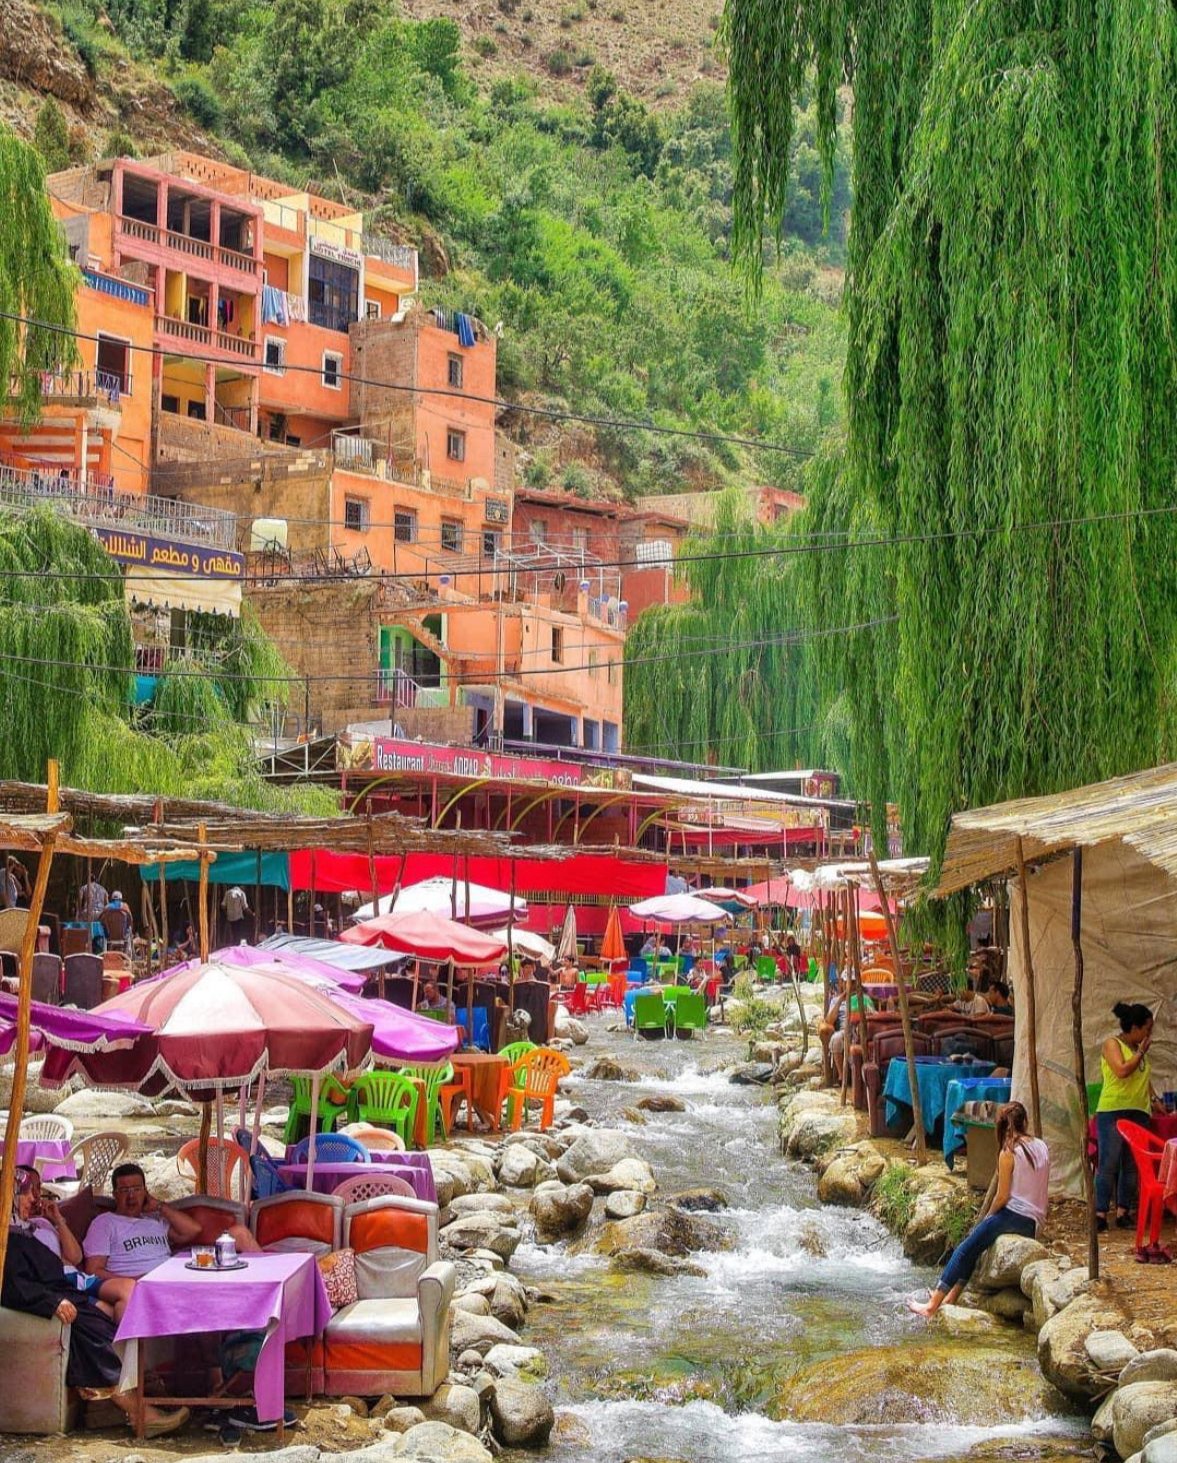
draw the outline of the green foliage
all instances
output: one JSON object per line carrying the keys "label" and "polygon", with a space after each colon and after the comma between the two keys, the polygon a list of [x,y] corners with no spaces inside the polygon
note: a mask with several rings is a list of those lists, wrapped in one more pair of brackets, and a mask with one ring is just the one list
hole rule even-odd
{"label": "green foliage", "polygon": [[867,636],[828,638],[813,658],[824,705],[844,704],[854,785],[880,814],[886,797],[898,801],[909,847],[938,855],[954,810],[1076,785],[1172,758],[1177,743],[1172,692],[1177,645],[1172,494],[1177,446],[1169,429],[1177,394],[1172,315],[1177,282],[1177,213],[1167,181],[1177,161],[1177,21],[1172,7],[1127,0],[1001,0],[983,5],[814,0],[730,0],[727,15],[735,146],[736,247],[758,268],[764,236],[786,215],[796,103],[813,75],[819,152],[828,190],[837,146],[838,96],[853,57],[855,209],[849,256],[846,450],[813,474],[806,534],[836,536],[837,551],[807,554],[801,598],[813,623],[838,624],[886,613],[897,623]]}
{"label": "green foliage", "polygon": [[33,145],[45,166],[46,172],[60,171],[68,167],[70,161],[68,124],[61,109],[52,97],[47,97],[38,112],[33,135]]}
{"label": "green foliage", "polygon": [[661,155],[662,137],[656,120],[643,105],[627,93],[618,90],[614,75],[596,65],[590,75],[586,90],[592,110],[592,144],[600,149],[617,145],[630,157],[635,170],[649,176],[653,175]]}
{"label": "green foliage", "polygon": [[220,97],[204,75],[197,73],[190,73],[180,77],[172,86],[178,100],[201,126],[211,131],[217,131],[223,122],[224,110]]}
{"label": "green foliage", "polygon": [[911,1168],[903,1163],[893,1162],[888,1165],[874,1185],[872,1191],[872,1207],[884,1225],[895,1234],[902,1235],[911,1223],[918,1191]]}
{"label": "green foliage", "polygon": [[780,1017],[780,1007],[760,997],[750,996],[743,999],[741,1004],[732,1006],[728,1014],[730,1025],[734,1031],[749,1038],[750,1044],[762,1036],[769,1025]]}

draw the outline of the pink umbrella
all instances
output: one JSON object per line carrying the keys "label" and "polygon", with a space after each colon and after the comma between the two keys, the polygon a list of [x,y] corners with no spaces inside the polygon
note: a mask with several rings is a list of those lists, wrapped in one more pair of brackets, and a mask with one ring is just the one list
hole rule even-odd
{"label": "pink umbrella", "polygon": [[[367,983],[364,974],[344,970],[292,950],[265,950],[244,944],[222,947],[210,955],[210,961],[228,966],[249,967],[261,965],[278,966],[289,969],[294,974],[307,976],[318,982],[331,994],[337,990],[359,994]],[[153,979],[162,980],[200,965],[199,959],[193,959],[169,968]]]}
{"label": "pink umbrella", "polygon": [[[65,1052],[96,1052],[130,1048],[142,1037],[151,1035],[151,1028],[122,1016],[107,1015],[98,1011],[83,1011],[35,1002],[30,1002],[31,1016],[30,1051],[38,1051],[51,1046]],[[18,1011],[18,997],[0,992],[0,1056],[6,1055],[15,1043]]]}
{"label": "pink umbrella", "polygon": [[817,896],[813,893],[799,889],[787,878],[777,878],[749,886],[742,892],[760,906],[785,906],[795,909],[811,909],[817,906]]}
{"label": "pink umbrella", "polygon": [[455,965],[479,966],[497,963],[508,950],[504,941],[433,913],[398,914],[394,912],[349,928],[341,933],[341,939],[350,943],[368,946],[380,945],[394,952],[436,962],[454,961]]}

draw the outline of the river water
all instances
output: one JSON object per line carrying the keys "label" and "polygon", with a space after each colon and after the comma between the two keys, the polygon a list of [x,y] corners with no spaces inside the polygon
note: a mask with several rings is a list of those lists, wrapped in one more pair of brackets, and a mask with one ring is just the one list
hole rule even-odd
{"label": "river water", "polygon": [[[710,1069],[742,1055],[736,1040],[719,1033],[691,1042],[633,1042],[595,1020],[586,1059],[605,1051],[642,1075],[636,1084],[569,1079],[567,1094],[595,1118],[626,1129],[655,1172],[663,1195],[702,1185],[722,1189],[730,1206],[716,1217],[733,1238],[732,1250],[691,1256],[706,1269],[706,1278],[617,1274],[597,1255],[525,1243],[515,1255],[512,1269],[552,1300],[532,1307],[524,1341],[543,1349],[549,1361],[549,1386],[561,1415],[547,1456],[562,1463],[622,1463],[635,1458],[701,1463],[934,1460],[940,1463],[998,1459],[1051,1463],[1091,1456],[1085,1420],[1066,1416],[1062,1399],[1044,1392],[1034,1361],[1032,1340],[1010,1326],[998,1341],[952,1341],[906,1312],[905,1299],[935,1276],[912,1266],[886,1231],[865,1213],[818,1206],[812,1172],[779,1156],[775,1107],[762,1089],[736,1086]],[[647,1114],[644,1126],[631,1125],[621,1114],[642,1096],[669,1092],[688,1104],[683,1113]]]}

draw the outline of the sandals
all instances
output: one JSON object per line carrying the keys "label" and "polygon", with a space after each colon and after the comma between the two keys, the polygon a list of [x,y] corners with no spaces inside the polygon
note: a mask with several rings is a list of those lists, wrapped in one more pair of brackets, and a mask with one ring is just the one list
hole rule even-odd
{"label": "sandals", "polygon": [[145,1439],[152,1439],[172,1433],[185,1426],[189,1420],[190,1412],[187,1407],[181,1407],[172,1412],[162,1415],[155,1419],[151,1419],[146,1422],[144,1433]]}
{"label": "sandals", "polygon": [[1136,1262],[1142,1264],[1170,1264],[1174,1261],[1171,1252],[1158,1242],[1145,1247],[1138,1248],[1135,1253]]}

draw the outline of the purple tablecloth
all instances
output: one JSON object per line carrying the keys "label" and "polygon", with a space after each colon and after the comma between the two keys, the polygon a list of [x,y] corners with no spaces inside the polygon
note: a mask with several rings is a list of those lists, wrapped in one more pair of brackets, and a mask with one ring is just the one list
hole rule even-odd
{"label": "purple tablecloth", "polygon": [[122,1389],[134,1388],[138,1379],[138,1341],[153,1338],[241,1329],[267,1332],[254,1374],[254,1394],[258,1417],[265,1422],[283,1417],[285,1352],[287,1341],[320,1334],[332,1314],[323,1281],[313,1255],[292,1253],[272,1254],[246,1255],[247,1268],[234,1271],[197,1273],[186,1269],[187,1253],[175,1256],[137,1281],[115,1339],[123,1354]]}
{"label": "purple tablecloth", "polygon": [[[47,1182],[57,1179],[75,1180],[77,1176],[76,1165],[69,1157],[72,1142],[64,1139],[24,1139],[17,1142],[17,1162],[22,1165],[32,1167],[36,1159],[47,1160],[40,1169],[43,1179]],[[0,1141],[0,1156],[4,1155],[4,1144]]]}
{"label": "purple tablecloth", "polygon": [[[373,1150],[370,1164],[351,1162],[316,1162],[312,1182],[312,1192],[331,1193],[348,1178],[370,1174],[374,1167],[377,1171],[390,1170],[411,1184],[417,1197],[428,1202],[437,1203],[437,1191],[428,1155],[424,1153],[380,1153]],[[305,1187],[307,1163],[284,1163],[279,1165],[279,1173],[285,1181],[296,1187]]]}

